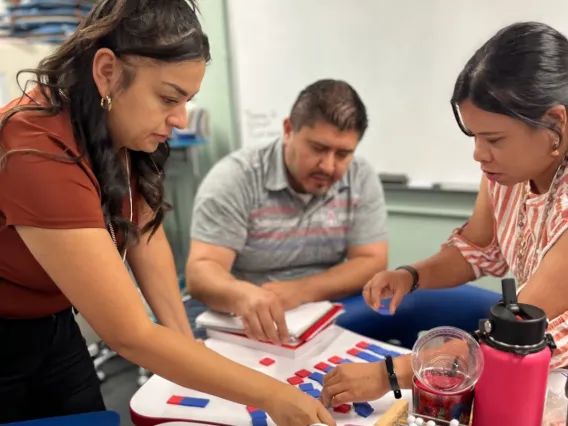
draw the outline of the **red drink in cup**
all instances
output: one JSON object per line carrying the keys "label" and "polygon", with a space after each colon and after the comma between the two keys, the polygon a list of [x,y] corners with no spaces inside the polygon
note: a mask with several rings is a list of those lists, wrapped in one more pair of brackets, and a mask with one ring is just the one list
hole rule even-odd
{"label": "red drink in cup", "polygon": [[483,355],[479,345],[475,339],[467,333],[454,327],[440,327],[429,331],[421,336],[414,345],[412,356],[412,363],[414,372],[413,401],[413,410],[417,414],[448,421],[455,419],[462,424],[469,424],[473,401],[474,386],[480,376],[483,369]]}
{"label": "red drink in cup", "polygon": [[[469,424],[473,400],[473,387],[461,391],[457,393],[447,393],[448,385],[455,388],[458,382],[464,383],[465,377],[453,377],[436,374],[426,380],[430,381],[428,386],[421,383],[415,376],[413,390],[413,413],[447,421],[456,419],[462,424]],[[440,384],[439,391],[432,390]]]}

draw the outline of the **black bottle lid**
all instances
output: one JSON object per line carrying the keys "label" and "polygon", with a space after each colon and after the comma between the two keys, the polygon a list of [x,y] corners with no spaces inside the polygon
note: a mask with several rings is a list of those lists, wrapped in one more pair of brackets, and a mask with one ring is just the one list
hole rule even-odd
{"label": "black bottle lid", "polygon": [[514,279],[508,278],[502,280],[503,300],[491,308],[489,320],[483,320],[480,324],[480,330],[487,344],[504,351],[525,354],[538,352],[548,346],[554,345],[550,336],[546,334],[548,323],[545,312],[541,309],[533,305],[517,303],[516,284]]}

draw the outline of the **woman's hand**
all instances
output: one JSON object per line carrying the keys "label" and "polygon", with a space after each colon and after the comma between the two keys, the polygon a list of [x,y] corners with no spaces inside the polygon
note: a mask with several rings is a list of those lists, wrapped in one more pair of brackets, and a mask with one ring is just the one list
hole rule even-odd
{"label": "woman's hand", "polygon": [[334,407],[345,403],[373,401],[380,398],[390,390],[390,386],[386,372],[386,368],[383,362],[374,362],[372,363],[352,363],[340,364],[324,376],[321,398],[324,405]]}
{"label": "woman's hand", "polygon": [[297,388],[288,384],[284,384],[282,388],[269,393],[271,400],[269,404],[270,408],[266,410],[275,424],[279,426],[309,426],[313,424],[320,423],[330,426],[335,426],[336,423],[332,416],[320,401],[304,393]]}
{"label": "woman's hand", "polygon": [[405,295],[409,293],[412,287],[413,281],[412,275],[407,270],[396,270],[394,271],[383,271],[376,274],[365,286],[363,290],[363,295],[365,302],[377,312],[381,304],[381,300],[392,298],[389,309],[393,315]]}

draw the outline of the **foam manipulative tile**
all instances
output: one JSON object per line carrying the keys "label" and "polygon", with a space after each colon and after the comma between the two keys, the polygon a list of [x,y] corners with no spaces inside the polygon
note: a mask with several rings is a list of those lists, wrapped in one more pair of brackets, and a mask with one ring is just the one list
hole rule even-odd
{"label": "foam manipulative tile", "polygon": [[167,403],[173,405],[179,405],[183,399],[183,397],[182,396],[178,396],[174,395],[168,399]]}
{"label": "foam manipulative tile", "polygon": [[252,418],[252,425],[255,426],[267,426],[267,419],[265,418]]}
{"label": "foam manipulative tile", "polygon": [[352,348],[347,351],[347,352],[349,355],[356,356],[361,352],[359,349],[355,348]]}
{"label": "foam manipulative tile", "polygon": [[361,341],[356,344],[357,347],[363,349],[367,349],[367,348],[370,344],[367,342]]}
{"label": "foam manipulative tile", "polygon": [[266,419],[267,417],[267,413],[261,410],[257,410],[250,413],[252,419],[253,418],[261,418]]}
{"label": "foam manipulative tile", "polygon": [[248,412],[251,413],[255,411],[258,411],[258,409],[254,407],[248,406],[246,407]]}
{"label": "foam manipulative tile", "polygon": [[327,373],[332,370],[333,370],[334,367],[333,366],[329,366],[323,370],[325,372],[323,373]]}
{"label": "foam manipulative tile", "polygon": [[303,369],[298,371],[294,374],[302,378],[304,378],[308,377],[311,373],[309,370]]}
{"label": "foam manipulative tile", "polygon": [[325,371],[326,368],[330,367],[330,365],[326,363],[322,362],[319,362],[319,363],[315,365],[315,368],[322,371]]}
{"label": "foam manipulative tile", "polygon": [[339,363],[339,364],[352,363],[353,361],[349,359],[342,359]]}
{"label": "foam manipulative tile", "polygon": [[266,357],[259,361],[260,363],[261,364],[265,366],[269,366],[273,364],[274,364],[275,361],[273,359]]}
{"label": "foam manipulative tile", "polygon": [[350,411],[351,407],[349,404],[342,404],[340,405],[333,408],[335,409],[333,409],[335,412],[344,413],[344,414]]}
{"label": "foam manipulative tile", "polygon": [[312,372],[308,378],[317,382],[321,385],[323,386],[323,380],[324,376],[322,373],[318,372]]}
{"label": "foam manipulative tile", "polygon": [[180,403],[180,405],[191,407],[196,407],[205,408],[208,404],[210,400],[201,398],[184,397]]}
{"label": "foam manipulative tile", "polygon": [[372,344],[368,346],[368,350],[384,357],[388,355],[394,357],[402,355],[398,352],[393,351],[385,349],[380,346],[375,344]]}
{"label": "foam manipulative tile", "polygon": [[303,383],[303,379],[297,376],[292,376],[287,379],[288,382],[293,385],[297,385]]}
{"label": "foam manipulative tile", "polygon": [[389,354],[386,350],[382,348],[377,345],[371,345],[366,349],[369,351],[375,354],[381,358],[382,359],[383,359]]}
{"label": "foam manipulative tile", "polygon": [[252,425],[255,426],[267,426],[267,416],[266,412],[263,411],[252,407],[247,407],[247,411],[248,409],[252,420]]}
{"label": "foam manipulative tile", "polygon": [[384,359],[383,357],[379,357],[364,351],[360,351],[356,356],[359,358],[364,360],[368,362],[378,362],[383,360]]}
{"label": "foam manipulative tile", "polygon": [[303,383],[299,385],[299,389],[305,392],[305,391],[312,390],[314,389],[313,385],[310,383]]}
{"label": "foam manipulative tile", "polygon": [[315,398],[319,398],[321,393],[321,391],[317,389],[313,389],[313,390],[306,391],[305,393]]}
{"label": "foam manipulative tile", "polygon": [[327,360],[330,362],[337,365],[342,361],[342,358],[338,356],[335,356],[331,357]]}
{"label": "foam manipulative tile", "polygon": [[374,410],[370,404],[366,402],[361,402],[359,403],[355,403],[353,404],[355,412],[362,417],[367,417],[371,415],[374,411]]}

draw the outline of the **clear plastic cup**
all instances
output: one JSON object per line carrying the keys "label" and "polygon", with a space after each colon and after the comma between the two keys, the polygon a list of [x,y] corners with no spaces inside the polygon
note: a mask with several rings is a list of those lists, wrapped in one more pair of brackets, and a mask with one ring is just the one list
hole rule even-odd
{"label": "clear plastic cup", "polygon": [[567,424],[568,412],[568,371],[563,369],[556,369],[549,372],[548,381],[548,385],[544,415],[542,425],[545,426],[564,426]]}
{"label": "clear plastic cup", "polygon": [[482,351],[478,343],[469,333],[454,327],[438,327],[422,334],[413,346],[412,355],[412,366],[415,377],[422,386],[435,393],[442,395],[458,394],[474,387],[483,370],[484,360]]}

